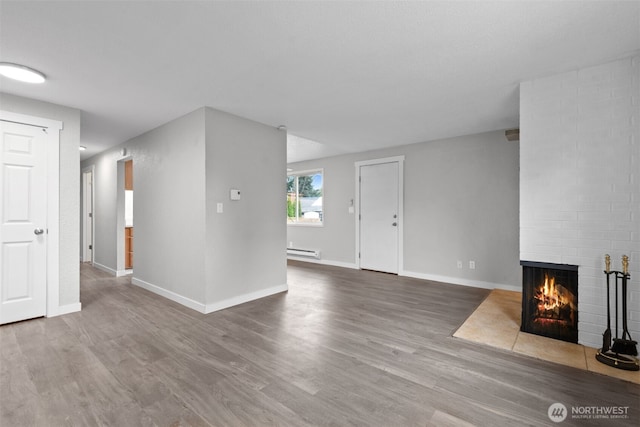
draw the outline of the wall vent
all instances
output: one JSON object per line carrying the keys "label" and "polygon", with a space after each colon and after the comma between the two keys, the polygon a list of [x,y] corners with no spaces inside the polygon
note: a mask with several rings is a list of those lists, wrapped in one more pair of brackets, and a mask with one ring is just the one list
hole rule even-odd
{"label": "wall vent", "polygon": [[510,129],[505,131],[505,136],[508,141],[519,141],[520,138],[519,137],[520,130],[518,129]]}
{"label": "wall vent", "polygon": [[320,257],[320,251],[318,250],[299,249],[297,248],[287,248],[287,256],[305,257],[319,259]]}

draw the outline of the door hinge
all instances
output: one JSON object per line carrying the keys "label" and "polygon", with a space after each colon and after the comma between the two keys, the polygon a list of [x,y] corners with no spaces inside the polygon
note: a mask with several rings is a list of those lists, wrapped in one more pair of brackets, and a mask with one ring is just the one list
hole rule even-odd
{"label": "door hinge", "polygon": [[94,216],[92,215],[94,214],[90,213],[88,214],[89,218],[92,218]]}
{"label": "door hinge", "polygon": [[89,245],[89,250],[92,250],[92,245]]}
{"label": "door hinge", "polygon": [[358,258],[361,258],[361,254],[360,251],[358,254]]}

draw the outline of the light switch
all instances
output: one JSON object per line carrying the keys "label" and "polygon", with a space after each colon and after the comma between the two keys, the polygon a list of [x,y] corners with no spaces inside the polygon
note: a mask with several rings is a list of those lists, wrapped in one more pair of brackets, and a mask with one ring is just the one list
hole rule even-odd
{"label": "light switch", "polygon": [[240,191],[236,189],[231,189],[230,192],[230,199],[233,200],[240,200]]}
{"label": "light switch", "polygon": [[217,213],[223,213],[223,203],[219,203],[221,202],[217,203]]}
{"label": "light switch", "polygon": [[348,212],[349,214],[353,214],[354,212],[354,208],[353,206],[349,206],[348,208]]}

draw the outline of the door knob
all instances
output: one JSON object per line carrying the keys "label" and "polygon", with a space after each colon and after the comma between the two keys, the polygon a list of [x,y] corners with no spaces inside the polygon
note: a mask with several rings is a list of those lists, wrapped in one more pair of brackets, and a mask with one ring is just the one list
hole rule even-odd
{"label": "door knob", "polygon": [[397,223],[395,222],[391,224],[393,225],[391,226],[397,226]]}
{"label": "door knob", "polygon": [[34,234],[36,235],[40,235],[44,233],[44,230],[41,228],[38,228],[34,229]]}

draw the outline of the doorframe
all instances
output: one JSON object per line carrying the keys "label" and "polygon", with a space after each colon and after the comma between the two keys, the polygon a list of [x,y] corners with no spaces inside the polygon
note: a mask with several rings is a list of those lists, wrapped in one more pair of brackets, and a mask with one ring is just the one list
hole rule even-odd
{"label": "doorframe", "polygon": [[356,227],[355,240],[355,263],[357,269],[361,269],[360,256],[360,168],[363,166],[368,166],[387,163],[398,163],[398,255],[398,275],[404,274],[404,257],[403,250],[404,246],[403,241],[404,231],[404,165],[405,155],[396,156],[355,162],[355,221]]}
{"label": "doorframe", "polygon": [[124,248],[125,236],[125,185],[125,162],[129,160],[133,160],[133,156],[130,153],[116,160],[116,249],[116,276],[119,277],[132,274],[134,271],[125,269],[125,256],[126,256]]}
{"label": "doorframe", "polygon": [[59,164],[60,138],[59,133],[63,128],[63,122],[44,118],[0,110],[0,120],[10,122],[43,128],[56,133],[55,143],[47,145],[47,169],[46,173],[47,177],[47,259],[46,263],[47,273],[47,293],[46,316],[50,317],[58,315],[59,309],[59,195],[60,191],[59,184]]}
{"label": "doorframe", "polygon": [[[93,266],[95,258],[95,246],[96,248],[95,239],[95,164],[82,169],[82,213],[82,231],[83,235],[82,242],[83,245],[82,250],[82,261],[85,262],[90,261]],[[92,255],[90,260],[87,260],[87,242],[86,225],[87,217],[85,207],[86,209],[86,202],[85,198],[86,194],[86,187],[85,174],[91,173],[92,188],[91,197],[91,212],[93,213],[91,230],[92,236]]]}

